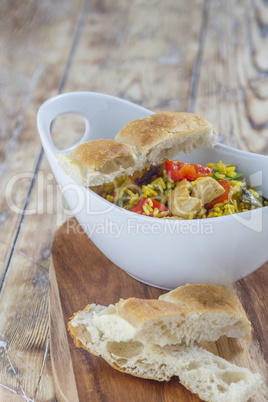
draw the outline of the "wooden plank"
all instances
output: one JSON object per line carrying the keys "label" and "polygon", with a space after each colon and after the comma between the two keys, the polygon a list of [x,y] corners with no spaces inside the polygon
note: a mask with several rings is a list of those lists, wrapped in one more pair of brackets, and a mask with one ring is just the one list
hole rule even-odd
{"label": "wooden plank", "polygon": [[[39,106],[45,99],[57,93],[63,76],[70,51],[77,22],[83,2],[60,1],[54,4],[43,0],[39,2],[26,1],[22,4],[6,1],[1,3],[0,44],[0,79],[1,83],[0,100],[1,131],[0,158],[1,188],[0,203],[0,275],[6,272],[10,275],[2,275],[1,282],[2,291],[3,280],[7,279],[4,290],[1,294],[1,304],[0,313],[2,320],[0,326],[0,338],[6,348],[0,348],[0,394],[4,401],[23,397],[43,401],[53,399],[55,395],[54,384],[49,358],[48,321],[48,271],[44,265],[39,264],[17,252],[9,265],[8,257],[12,254],[12,246],[16,247],[16,238],[21,222],[21,218],[40,153],[41,149],[36,127],[36,113]],[[6,188],[15,174],[27,172],[26,178],[20,177],[12,188],[12,202],[6,202]],[[27,240],[28,244],[34,244],[35,234],[33,231]]]}
{"label": "wooden plank", "polygon": [[[268,153],[268,137],[267,114],[267,99],[259,99],[250,88],[232,90],[226,89],[222,91],[214,93],[209,96],[199,97],[196,98],[195,112],[204,116],[210,121],[214,123],[219,130],[220,136],[220,142],[224,143],[233,147],[242,149],[248,151],[266,154]],[[261,85],[261,82],[256,82],[256,84]]]}
{"label": "wooden plank", "polygon": [[7,402],[11,401],[14,402],[20,402],[22,401],[22,397],[19,395],[13,392],[13,390],[8,389],[1,387],[0,388],[0,399]]}
{"label": "wooden plank", "polygon": [[[47,352],[48,332],[48,301],[47,297],[48,287],[48,273],[46,268],[33,262],[19,253],[14,256],[13,265],[15,268],[10,271],[7,284],[2,295],[0,315],[1,325],[0,331],[3,348],[2,355],[0,361],[0,383],[16,391],[20,394],[25,395],[29,398],[34,398],[44,360]],[[54,388],[52,379],[50,374],[50,386],[47,386],[45,397],[48,399],[53,397],[54,393]]]}
{"label": "wooden plank", "polygon": [[49,395],[52,395],[51,399],[53,400],[60,401],[57,396],[58,396],[57,387],[56,389],[54,377],[51,364],[50,353],[50,349],[48,349],[48,353],[45,361],[42,373],[39,378],[40,381],[36,387],[36,391],[35,400],[38,401],[42,401],[49,400]]}
{"label": "wooden plank", "polygon": [[51,345],[52,367],[58,397],[67,401],[79,402],[79,400],[70,352],[68,345],[68,341],[66,329],[66,323],[64,319],[60,299],[53,263],[51,258],[49,273],[50,293],[49,291],[50,311],[49,319],[50,329]]}
{"label": "wooden plank", "polygon": [[[105,305],[116,303],[120,298],[126,299],[130,297],[149,298],[158,298],[164,291],[141,283],[130,277],[105,257],[81,230],[73,219],[70,224],[66,223],[58,231],[53,244],[53,255],[54,267],[51,272],[50,283],[53,288],[57,288],[57,279],[65,324],[67,326],[68,319],[77,311],[82,309],[90,303]],[[198,401],[199,399],[180,385],[178,379],[173,378],[169,383],[163,383],[139,379],[116,371],[100,358],[91,355],[85,350],[76,348],[71,337],[68,336],[69,344],[80,402],[91,400],[98,401],[105,399],[110,395],[116,395],[115,401],[145,401],[149,400],[160,401]],[[268,301],[266,289],[268,284],[268,264],[265,265],[234,285],[232,290],[238,294],[252,324],[253,329],[252,338],[249,342],[242,340],[223,337],[216,342],[202,343],[205,347],[214,353],[241,367],[246,367],[252,371],[261,373],[264,383],[254,398],[255,402],[265,402],[268,391],[268,385],[265,381],[267,374],[266,358],[268,351],[266,339],[267,315]],[[68,354],[68,344],[62,334],[60,339],[50,338],[53,346],[52,360],[55,364],[55,370],[58,376],[63,375],[64,371],[63,366],[59,364],[55,346],[59,343],[65,346],[65,353]],[[59,311],[55,291],[50,296],[52,301],[50,313],[53,317]],[[61,328],[62,322],[54,321],[53,326],[54,330]],[[62,392],[66,386],[62,381]],[[68,226],[72,226],[72,230],[68,230]]]}
{"label": "wooden plank", "polygon": [[232,89],[249,86],[251,85],[252,81],[266,77],[268,70],[268,39],[265,29],[268,21],[266,4],[262,1],[249,1],[231,0],[229,1],[209,2],[205,38],[202,54],[202,65],[199,82],[199,96],[203,96],[223,90],[226,88]]}
{"label": "wooden plank", "polygon": [[[81,10],[82,0],[75,3],[69,0],[65,1],[61,0],[54,4],[44,0],[36,2],[27,0],[22,3],[6,1],[1,2],[0,24],[0,80],[1,84],[0,95],[1,140],[0,145],[0,172],[1,176],[0,193],[0,278],[3,271],[19,225],[19,217],[24,206],[31,181],[31,173],[35,168],[40,150],[40,141],[37,134],[36,125],[36,113],[39,105],[47,98],[57,93],[71,47],[75,27]],[[13,178],[16,184],[11,188],[11,200],[6,200],[6,188]],[[15,177],[18,173],[22,174],[16,182]]]}
{"label": "wooden plank", "polygon": [[[50,169],[47,159],[45,157],[41,163],[33,191],[31,199],[28,206],[28,210],[33,212],[25,217],[21,233],[16,247],[19,252],[35,261],[48,269],[52,243],[54,235],[58,227],[60,227],[65,220],[67,216],[64,212],[63,207],[68,213],[68,208],[64,200],[61,192]],[[34,241],[29,241],[29,239],[34,239]]]}
{"label": "wooden plank", "polygon": [[[107,0],[100,3],[96,0],[91,2],[89,13],[86,17],[85,29],[75,55],[75,60],[70,69],[70,77],[66,86],[66,90],[74,87],[78,90],[89,90],[102,92],[118,96],[132,101],[153,110],[187,110],[191,89],[191,81],[199,46],[199,36],[201,28],[203,0],[193,0],[188,2],[169,0],[165,2],[154,1],[125,3],[121,0],[111,2]],[[191,15],[191,24],[189,24],[189,15]]]}
{"label": "wooden plank", "polygon": [[267,78],[268,68],[268,45],[265,27],[267,27],[268,19],[267,5],[261,1],[228,1],[226,2],[209,2],[206,24],[205,42],[203,46],[201,66],[194,111],[206,117],[218,127],[220,132],[220,141],[232,146],[245,150],[266,154],[268,153],[268,122],[267,118],[268,96],[268,82]]}

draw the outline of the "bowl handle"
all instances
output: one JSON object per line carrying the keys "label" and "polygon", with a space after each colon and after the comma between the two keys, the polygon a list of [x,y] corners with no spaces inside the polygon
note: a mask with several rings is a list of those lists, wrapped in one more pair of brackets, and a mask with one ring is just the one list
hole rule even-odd
{"label": "bowl handle", "polygon": [[[59,152],[66,153],[81,143],[94,139],[99,138],[99,132],[102,132],[102,138],[113,138],[119,132],[122,127],[130,121],[135,119],[147,117],[154,113],[142,107],[129,102],[125,100],[108,95],[94,92],[72,92],[55,96],[47,100],[40,108],[37,115],[37,124],[41,140],[46,154],[50,162],[58,161],[56,156]],[[84,118],[85,124],[85,131],[81,139],[75,144],[70,147],[63,150],[57,149],[53,143],[51,136],[51,125],[54,119],[59,116],[68,113],[77,114]]]}
{"label": "bowl handle", "polygon": [[[72,149],[81,143],[90,140],[89,120],[91,114],[95,112],[94,107],[94,102],[91,103],[90,108],[90,114],[87,106],[88,102],[88,93],[87,96],[87,103],[86,101],[84,92],[76,92],[72,93],[67,93],[53,97],[44,102],[38,111],[37,118],[37,125],[40,136],[46,155],[56,161],[56,155],[60,152],[67,153]],[[85,132],[80,140],[68,148],[58,150],[53,143],[51,136],[51,127],[54,120],[59,116],[68,113],[72,113],[77,114],[84,118],[85,126]]]}

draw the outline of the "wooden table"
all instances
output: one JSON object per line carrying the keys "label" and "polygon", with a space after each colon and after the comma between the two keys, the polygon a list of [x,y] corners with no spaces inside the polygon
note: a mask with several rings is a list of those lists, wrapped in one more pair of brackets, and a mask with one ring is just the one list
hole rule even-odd
{"label": "wooden table", "polygon": [[[101,92],[121,97],[156,111],[187,111],[199,113],[219,127],[221,142],[241,149],[267,154],[268,147],[268,3],[263,0],[230,1],[188,0],[147,1],[99,0],[17,1],[3,0],[0,6],[0,136],[1,140],[0,157],[0,333],[0,400],[24,400],[45,401],[56,399],[50,357],[48,315],[48,273],[53,235],[66,219],[66,212],[62,213],[62,199],[42,150],[36,126],[36,114],[41,103],[51,96],[64,92],[84,90]],[[81,123],[76,120],[59,119],[53,126],[53,137],[56,143],[66,146],[81,135]]]}

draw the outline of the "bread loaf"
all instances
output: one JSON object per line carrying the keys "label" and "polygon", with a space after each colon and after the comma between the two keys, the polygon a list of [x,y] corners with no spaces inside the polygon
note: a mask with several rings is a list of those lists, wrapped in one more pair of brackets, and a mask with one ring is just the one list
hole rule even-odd
{"label": "bread loaf", "polygon": [[178,113],[164,112],[162,113],[154,114],[147,118],[133,121],[127,124],[117,135],[115,140],[103,139],[91,141],[81,144],[73,150],[68,155],[60,153],[57,155],[60,167],[75,181],[84,186],[95,186],[111,182],[123,174],[131,175],[136,171],[152,165],[161,163],[164,158],[172,158],[176,156],[178,152],[182,151],[187,153],[196,148],[211,146],[215,144],[217,140],[217,132],[214,126],[201,117],[190,113]]}
{"label": "bread loaf", "polygon": [[75,181],[79,184],[85,186],[94,186],[110,182],[114,179],[124,174],[132,175],[137,168],[137,159],[132,147],[110,139],[101,139],[99,140],[89,141],[79,145],[67,155],[61,153],[57,155],[59,164],[66,173]]}
{"label": "bread loaf", "polygon": [[250,324],[239,300],[234,294],[225,288],[208,285],[185,285],[161,296],[159,300],[148,300],[132,298],[125,300],[120,300],[117,304],[106,307],[90,303],[84,310],[75,314],[70,321],[68,328],[77,346],[84,348],[94,355],[101,356],[115,369],[140,377],[154,379],[160,381],[167,381],[173,376],[179,376],[181,383],[193,392],[198,394],[201,399],[208,401],[246,401],[256,393],[261,381],[260,374],[253,374],[245,368],[239,368],[196,345],[194,341],[209,340],[216,340],[222,335],[248,339],[250,335]]}
{"label": "bread loaf", "polygon": [[161,346],[151,343],[146,343],[144,339],[125,341],[113,341],[95,326],[95,318],[104,313],[107,308],[91,304],[84,311],[77,313],[69,323],[69,330],[77,347],[82,347],[94,355],[100,356],[106,360],[108,364],[119,371],[139,377],[161,381],[167,381],[174,376],[178,376],[180,381],[187,389],[196,394],[204,401],[219,402],[241,402],[246,401],[256,393],[261,383],[261,378],[259,374],[252,374],[247,368],[240,368],[196,345],[177,344]]}
{"label": "bread loaf", "polygon": [[216,129],[212,124],[208,122],[202,117],[191,113],[181,112],[164,112],[155,114],[147,118],[133,121],[124,126],[115,138],[116,140],[132,146],[136,148],[138,157],[143,167],[160,163],[165,158],[172,159],[180,152],[189,153],[194,149],[216,145],[215,144],[218,138],[218,133]]}
{"label": "bread loaf", "polygon": [[[204,285],[185,285],[160,297],[160,300],[151,300],[132,298],[121,300],[116,304],[102,309],[101,314],[95,314],[93,321],[97,329],[102,332],[110,341],[125,342],[136,340],[146,343],[151,343],[161,345],[186,343],[187,345],[194,341],[216,341],[220,336],[225,335],[230,337],[250,339],[251,325],[238,298],[230,291],[220,286]],[[86,309],[83,316],[87,316]]]}

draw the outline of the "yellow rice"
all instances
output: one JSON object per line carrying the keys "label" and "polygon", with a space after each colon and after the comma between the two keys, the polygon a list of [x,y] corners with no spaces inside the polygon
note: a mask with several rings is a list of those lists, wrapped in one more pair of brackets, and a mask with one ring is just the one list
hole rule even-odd
{"label": "yellow rice", "polygon": [[[174,181],[167,175],[166,170],[163,170],[163,176],[156,179],[149,184],[140,187],[134,184],[130,177],[123,175],[117,179],[110,183],[105,184],[98,189],[94,188],[92,189],[98,193],[109,202],[117,204],[119,200],[124,200],[122,207],[128,210],[132,210],[143,197],[148,198],[148,204],[143,205],[143,215],[149,216],[152,212],[154,217],[172,219],[186,219],[176,216],[167,217],[168,211],[160,212],[157,208],[153,208],[153,199],[165,205],[171,192],[178,183]],[[239,180],[230,180],[237,175],[235,166],[224,164],[221,160],[217,164],[209,163],[205,166],[214,168],[214,177],[220,180],[229,179],[232,187],[230,192],[229,201],[225,201],[214,205],[214,207],[208,211],[203,207],[195,217],[199,219],[218,217],[248,211],[259,207],[242,201],[242,191],[241,187],[246,187],[246,182]],[[253,189],[248,189],[257,199],[260,195]],[[190,214],[188,219],[194,219],[193,214]],[[194,187],[197,183],[193,181],[191,183]],[[267,200],[263,203],[267,206]]]}

